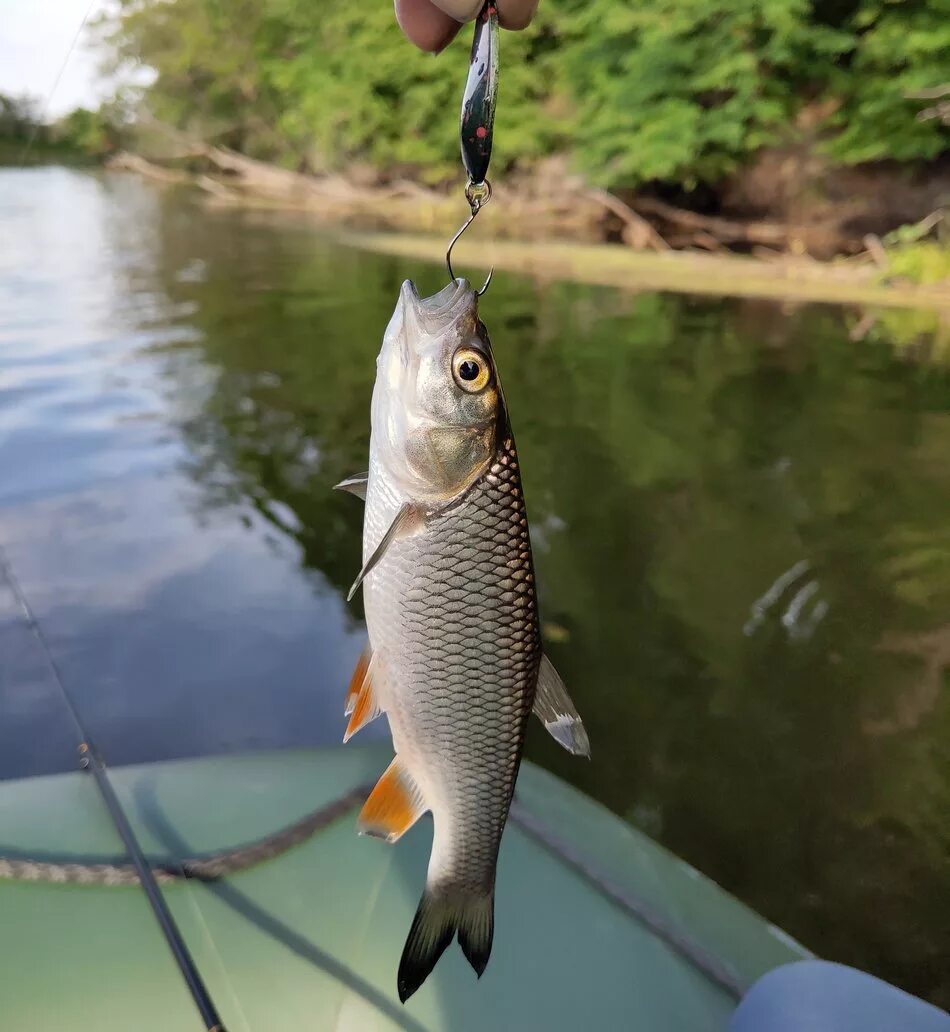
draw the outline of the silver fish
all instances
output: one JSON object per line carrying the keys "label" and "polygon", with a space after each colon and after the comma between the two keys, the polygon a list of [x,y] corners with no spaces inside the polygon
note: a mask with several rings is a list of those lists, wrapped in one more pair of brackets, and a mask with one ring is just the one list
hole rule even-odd
{"label": "silver fish", "polygon": [[483,974],[493,945],[495,865],[520,763],[528,716],[533,708],[558,742],[574,754],[590,755],[584,726],[556,671],[542,651],[531,549],[516,448],[486,329],[477,316],[478,297],[466,281],[458,280],[426,300],[406,280],[379,353],[373,399],[369,470],[336,486],[365,498],[363,567],[349,595],[363,585],[369,644],[354,673],[345,709],[350,718],[345,740],[383,711],[388,716],[396,756],[367,800],[359,819],[360,831],[395,841],[427,810],[433,812],[434,832],[426,886],[400,961],[396,987],[403,1002],[421,985],[455,935],[477,975]]}

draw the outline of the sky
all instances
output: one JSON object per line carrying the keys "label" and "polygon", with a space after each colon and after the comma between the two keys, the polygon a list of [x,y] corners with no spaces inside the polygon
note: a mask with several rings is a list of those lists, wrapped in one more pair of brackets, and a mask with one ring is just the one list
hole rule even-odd
{"label": "sky", "polygon": [[[89,50],[88,41],[81,36],[67,61],[70,46],[86,14],[93,18],[107,6],[108,0],[0,0],[0,93],[17,96],[27,93],[47,103],[46,118],[54,118],[80,105],[95,105],[110,89],[97,75],[97,59]],[[63,72],[54,93],[53,88],[61,68]]]}

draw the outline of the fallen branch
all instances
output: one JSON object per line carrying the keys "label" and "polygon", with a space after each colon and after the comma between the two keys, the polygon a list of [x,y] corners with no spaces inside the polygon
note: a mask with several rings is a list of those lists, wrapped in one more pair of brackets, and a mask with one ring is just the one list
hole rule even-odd
{"label": "fallen branch", "polygon": [[890,264],[886,251],[879,237],[873,234],[868,234],[863,237],[863,242],[867,252],[871,257],[876,266],[883,271],[887,271]]}
{"label": "fallen branch", "polygon": [[192,179],[189,174],[178,170],[166,168],[148,161],[140,156],[127,152],[118,152],[107,160],[106,167],[119,170],[132,171],[156,181],[169,184],[178,184],[188,182]]}
{"label": "fallen branch", "polygon": [[196,185],[210,194],[222,200],[232,203],[238,200],[238,195],[217,181],[206,175],[199,175],[195,181]]}
{"label": "fallen branch", "polygon": [[849,339],[853,342],[861,342],[873,328],[877,321],[878,317],[877,313],[872,311],[864,314],[858,322],[853,326],[849,332]]}
{"label": "fallen branch", "polygon": [[206,148],[204,156],[219,169],[237,177],[242,186],[249,187],[271,196],[282,197],[300,196],[311,193],[314,188],[314,178],[250,158],[223,147],[211,146]]}
{"label": "fallen branch", "polygon": [[640,197],[633,199],[632,205],[636,211],[655,215],[676,226],[711,235],[721,243],[740,242],[760,244],[768,246],[783,246],[787,244],[789,235],[788,227],[780,224],[757,221],[744,223],[716,216],[708,216],[676,207],[654,198]]}
{"label": "fallen branch", "polygon": [[620,199],[606,191],[592,188],[586,191],[587,196],[601,204],[625,223],[623,234],[623,241],[639,251],[648,247],[658,251],[671,249],[667,242],[649,222]]}
{"label": "fallen branch", "polygon": [[915,120],[922,121],[928,121],[935,118],[940,120],[945,124],[950,125],[950,83],[938,86],[904,93],[905,99],[936,101],[937,103],[918,112]]}

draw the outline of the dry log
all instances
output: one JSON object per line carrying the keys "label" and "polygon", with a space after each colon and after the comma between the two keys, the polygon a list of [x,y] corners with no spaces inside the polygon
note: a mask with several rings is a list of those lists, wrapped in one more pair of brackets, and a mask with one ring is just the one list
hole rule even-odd
{"label": "dry log", "polygon": [[243,187],[253,189],[272,197],[297,197],[314,192],[314,178],[250,158],[223,147],[211,146],[206,148],[204,156],[219,169],[237,177]]}
{"label": "dry log", "polygon": [[868,234],[863,237],[863,242],[867,252],[879,268],[885,271],[889,268],[889,260],[885,249],[879,238],[873,234]]}
{"label": "dry log", "polygon": [[693,241],[695,245],[709,251],[713,252],[725,250],[722,244],[716,237],[705,231],[698,231],[693,236]]}
{"label": "dry log", "polygon": [[617,197],[604,190],[596,189],[588,189],[585,194],[609,210],[625,223],[623,240],[635,249],[644,249],[650,247],[657,251],[670,250],[670,246],[648,221]]}
{"label": "dry log", "polygon": [[788,241],[789,231],[786,225],[759,221],[740,222],[715,216],[708,216],[676,207],[654,198],[644,197],[633,199],[632,206],[636,211],[657,216],[674,225],[697,232],[708,233],[722,243],[739,242],[759,244],[770,246],[785,246]]}
{"label": "dry log", "polygon": [[106,167],[113,169],[131,171],[156,181],[169,184],[177,184],[191,181],[190,175],[182,171],[166,168],[148,161],[140,156],[127,152],[118,152],[107,160]]}
{"label": "dry log", "polygon": [[239,195],[211,177],[202,174],[198,176],[195,181],[196,185],[213,196],[225,201],[232,203],[239,199]]}

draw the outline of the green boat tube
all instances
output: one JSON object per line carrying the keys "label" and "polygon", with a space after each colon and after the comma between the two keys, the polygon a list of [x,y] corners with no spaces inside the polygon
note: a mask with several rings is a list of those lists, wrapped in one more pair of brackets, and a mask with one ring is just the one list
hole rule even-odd
{"label": "green boat tube", "polygon": [[[484,977],[477,980],[457,949],[448,951],[424,986],[404,1007],[396,995],[396,966],[425,876],[431,824],[424,820],[395,846],[355,834],[355,819],[363,798],[389,760],[389,746],[285,752],[201,757],[110,770],[119,800],[162,883],[162,892],[229,1032],[486,1030],[633,1029],[648,1032],[724,1032],[741,994],[761,975],[808,952],[692,868],[588,798],[532,764],[524,763],[499,862],[494,952]],[[66,1028],[115,1032],[198,1032],[203,1026],[91,776],[80,772],[0,782],[0,906],[5,932],[1,945],[0,1026],[6,1032],[44,1032]]]}

